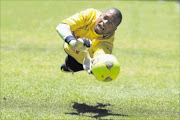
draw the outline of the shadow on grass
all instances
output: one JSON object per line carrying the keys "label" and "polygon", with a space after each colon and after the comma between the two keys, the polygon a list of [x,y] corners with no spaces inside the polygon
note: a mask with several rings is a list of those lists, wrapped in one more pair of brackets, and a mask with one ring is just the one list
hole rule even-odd
{"label": "shadow on grass", "polygon": [[94,113],[98,115],[92,116],[86,116],[88,117],[95,118],[99,118],[111,115],[112,116],[122,116],[126,117],[124,116],[128,117],[128,115],[118,114],[110,113],[110,111],[106,109],[101,109],[104,107],[108,106],[112,106],[112,105],[108,103],[109,104],[96,103],[99,104],[95,106],[84,104],[86,103],[79,104],[81,103],[75,103],[77,102],[73,103],[73,106],[72,107],[78,112],[66,113],[64,114],[77,115],[84,115],[81,113]]}

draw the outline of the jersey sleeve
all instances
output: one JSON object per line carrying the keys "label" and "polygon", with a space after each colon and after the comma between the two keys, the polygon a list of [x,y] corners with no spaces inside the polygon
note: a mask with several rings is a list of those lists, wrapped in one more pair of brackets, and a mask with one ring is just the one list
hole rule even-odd
{"label": "jersey sleeve", "polygon": [[82,11],[79,13],[77,13],[70,17],[62,21],[62,23],[68,24],[70,27],[72,32],[73,31],[77,29],[86,25],[89,20],[90,22],[91,16],[92,18],[94,11],[93,13],[93,9],[87,9],[83,11]]}
{"label": "jersey sleeve", "polygon": [[97,44],[94,45],[92,50],[93,52],[93,58],[99,55],[106,54],[111,54],[113,49],[113,45],[115,32],[110,36],[108,36],[108,37],[101,40],[95,40],[98,41]]}
{"label": "jersey sleeve", "polygon": [[98,42],[93,48],[93,58],[100,55],[105,54],[111,54],[112,53],[113,45],[112,43],[105,41],[100,41],[102,42]]}

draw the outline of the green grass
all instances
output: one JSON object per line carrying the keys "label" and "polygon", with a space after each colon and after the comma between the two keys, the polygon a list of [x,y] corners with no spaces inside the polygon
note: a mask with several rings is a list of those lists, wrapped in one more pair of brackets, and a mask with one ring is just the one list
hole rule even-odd
{"label": "green grass", "polygon": [[[0,119],[5,120],[15,120],[19,119],[26,120],[30,120],[34,119],[39,120],[55,120],[59,119],[66,120],[76,120],[74,119],[87,120],[96,119],[95,116],[99,119],[162,119],[179,119],[179,113],[179,50],[179,9],[176,2],[152,2],[124,1],[120,2],[116,1],[99,1],[95,2],[87,1],[14,1],[1,1],[1,92],[1,115]],[[113,7],[119,8],[122,12],[123,16],[123,20],[116,33],[116,38],[113,53],[118,59],[121,65],[121,72],[116,80],[108,83],[104,83],[96,80],[94,76],[89,75],[85,72],[79,72],[74,74],[62,73],[59,69],[60,65],[64,63],[66,55],[63,49],[63,41],[56,32],[55,27],[64,19],[78,12],[87,8],[95,8],[103,11]]]}

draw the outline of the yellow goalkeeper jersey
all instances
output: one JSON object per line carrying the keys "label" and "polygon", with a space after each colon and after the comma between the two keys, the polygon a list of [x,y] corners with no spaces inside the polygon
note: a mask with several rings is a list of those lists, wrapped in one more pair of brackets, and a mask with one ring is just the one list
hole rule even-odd
{"label": "yellow goalkeeper jersey", "polygon": [[[104,54],[110,54],[112,53],[114,37],[114,33],[111,34],[106,36],[100,35],[97,34],[94,29],[96,21],[101,14],[101,12],[95,9],[90,8],[74,15],[62,21],[62,23],[65,23],[69,25],[71,29],[71,31],[76,39],[80,38],[85,37],[91,40],[92,42],[92,47],[88,50],[91,57],[92,58],[99,55]],[[82,51],[77,51],[73,49],[65,42],[64,44],[64,48],[67,53],[68,54],[74,58],[78,62],[82,64],[83,64],[84,54],[84,52]]]}

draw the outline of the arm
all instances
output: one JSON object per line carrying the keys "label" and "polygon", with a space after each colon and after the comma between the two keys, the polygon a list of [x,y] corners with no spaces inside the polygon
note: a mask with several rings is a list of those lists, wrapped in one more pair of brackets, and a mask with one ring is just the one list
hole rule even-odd
{"label": "arm", "polygon": [[76,39],[72,34],[70,28],[70,26],[66,24],[62,23],[60,24],[56,27],[56,30],[63,40],[65,40],[65,42],[69,44],[72,48],[79,51],[83,51],[91,47],[92,43],[89,39],[85,38],[80,38],[76,40]]}
{"label": "arm", "polygon": [[99,40],[95,40],[98,41],[92,48],[94,49],[92,49],[93,51],[93,58],[99,55],[106,54],[111,54],[113,49],[114,40],[115,32],[109,36],[107,36],[103,39]]}
{"label": "arm", "polygon": [[90,56],[88,51],[86,50],[85,49],[84,54],[83,66],[84,70],[85,70],[90,74],[92,70],[92,63],[93,61]]}
{"label": "arm", "polygon": [[67,37],[72,36],[74,40],[76,40],[74,36],[72,34],[70,28],[70,26],[66,24],[62,23],[60,24],[56,27],[56,30],[63,40],[64,40],[68,43],[70,41],[67,41]]}
{"label": "arm", "polygon": [[106,41],[104,41],[97,43],[93,48],[93,53],[94,51],[93,58],[99,55],[106,54],[111,54],[112,52],[113,47],[113,43],[110,43]]}
{"label": "arm", "polygon": [[107,42],[103,41],[105,42],[100,42],[96,45],[94,47],[93,52],[94,50],[93,58],[91,58],[88,51],[86,50],[84,51],[84,55],[83,66],[84,70],[85,70],[90,74],[92,70],[93,60],[94,62],[94,57],[99,56],[97,55],[107,54],[111,54],[113,45],[111,43]]}
{"label": "arm", "polygon": [[76,50],[80,51],[84,51],[86,49],[91,47],[92,42],[86,38],[87,39],[81,38],[80,38],[76,40],[75,38],[76,37],[72,35],[71,31],[75,31],[79,28],[83,26],[87,26],[86,25],[90,19],[92,15],[92,14],[96,14],[93,12],[93,9],[87,9],[83,11],[82,11],[79,13],[77,13],[66,19],[62,21],[62,23],[57,26],[56,29],[59,34],[63,40],[66,40],[64,41],[70,45],[70,47],[71,47]]}

